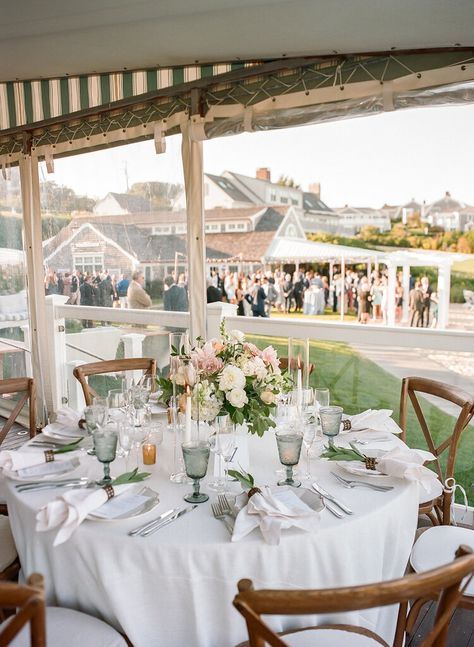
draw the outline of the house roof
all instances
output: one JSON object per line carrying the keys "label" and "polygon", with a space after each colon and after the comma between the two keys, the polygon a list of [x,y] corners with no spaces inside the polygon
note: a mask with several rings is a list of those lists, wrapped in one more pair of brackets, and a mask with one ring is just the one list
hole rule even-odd
{"label": "house roof", "polygon": [[252,231],[254,232],[238,233],[229,235],[224,233],[220,234],[206,234],[206,243],[211,247],[220,250],[219,255],[213,256],[207,251],[208,258],[214,258],[235,257],[242,254],[242,260],[247,261],[261,261],[274,237],[275,231]]}
{"label": "house roof", "polygon": [[462,210],[466,205],[452,197],[449,191],[446,191],[445,195],[441,199],[434,202],[427,206],[426,214],[432,212],[438,213],[442,213]]}
{"label": "house roof", "polygon": [[252,204],[252,200],[236,187],[234,183],[228,178],[222,176],[218,176],[207,173],[204,175],[213,182],[233,200],[237,202],[244,202]]}
{"label": "house roof", "polygon": [[130,213],[148,212],[151,211],[151,205],[150,201],[143,196],[126,193],[127,194],[111,192],[108,195],[113,197],[117,202],[122,209],[126,210]]}
{"label": "house roof", "polygon": [[330,212],[333,210],[325,204],[316,194],[309,192],[303,192],[303,207],[305,211],[325,211]]}
{"label": "house roof", "polygon": [[284,216],[282,212],[287,211],[287,209],[275,209],[269,206],[259,218],[257,223],[254,229],[257,232],[265,232],[269,231],[273,232],[277,231],[281,224],[284,219]]}

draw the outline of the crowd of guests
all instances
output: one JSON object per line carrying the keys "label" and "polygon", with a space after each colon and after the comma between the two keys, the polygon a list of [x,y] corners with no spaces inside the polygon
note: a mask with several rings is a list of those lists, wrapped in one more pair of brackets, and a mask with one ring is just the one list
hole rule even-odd
{"label": "crowd of guests", "polygon": [[[250,273],[227,271],[211,271],[207,284],[207,303],[223,301],[237,305],[237,313],[241,316],[269,317],[272,311],[322,314],[328,309],[335,313],[341,311],[355,313],[359,322],[365,324],[370,321],[387,323],[388,303],[388,280],[386,275],[374,269],[369,276],[348,268],[343,276],[335,265],[331,282],[327,276],[312,269],[290,273],[280,269]],[[76,270],[62,275],[50,270],[45,277],[45,294],[61,294],[68,297],[68,304],[141,309],[151,307],[152,301],[144,285],[145,281],[142,272],[136,270],[129,279],[126,275],[111,275],[107,272],[84,273]],[[438,295],[431,289],[427,276],[417,280],[410,278],[410,325],[420,327],[437,326]],[[187,276],[183,273],[178,275],[170,274],[163,279],[163,309],[167,311],[187,311],[189,307]],[[396,321],[401,321],[404,295],[400,275],[395,284],[395,311]],[[311,310],[307,307],[315,293],[318,297],[318,307]]]}

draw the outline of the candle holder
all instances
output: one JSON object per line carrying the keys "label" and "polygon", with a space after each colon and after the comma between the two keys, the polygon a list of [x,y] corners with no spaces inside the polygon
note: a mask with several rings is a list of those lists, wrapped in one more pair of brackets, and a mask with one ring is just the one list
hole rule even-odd
{"label": "candle holder", "polygon": [[154,465],[156,462],[156,444],[148,443],[150,442],[145,442],[142,447],[143,459],[143,465]]}
{"label": "candle holder", "polygon": [[309,339],[293,338],[288,338],[288,373],[294,383],[296,389],[305,389],[309,388]]}

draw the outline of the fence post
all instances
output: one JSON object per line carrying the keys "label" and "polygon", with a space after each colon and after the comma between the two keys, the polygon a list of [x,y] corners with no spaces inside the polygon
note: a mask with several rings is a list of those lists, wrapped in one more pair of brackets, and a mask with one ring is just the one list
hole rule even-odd
{"label": "fence post", "polygon": [[207,339],[219,338],[220,334],[220,326],[222,319],[228,316],[237,316],[237,305],[223,302],[215,302],[213,303],[207,304]]}
{"label": "fence post", "polygon": [[85,362],[78,360],[72,360],[66,363],[68,402],[69,407],[77,411],[82,411],[85,406],[85,402],[82,388],[78,380],[73,375],[74,368],[84,364]]}
{"label": "fence post", "polygon": [[66,347],[65,318],[56,316],[56,306],[63,305],[67,302],[68,298],[62,295],[50,295],[45,297],[46,309],[46,329],[48,356],[47,359],[47,366],[42,367],[43,380],[46,382],[46,400],[52,412],[56,412],[68,402],[66,375]]}
{"label": "fence post", "polygon": [[[124,344],[124,358],[136,358],[143,357],[143,342],[146,337],[145,335],[137,333],[129,333],[122,336],[121,338]],[[136,383],[142,378],[142,371],[133,371],[131,374],[131,378]]]}

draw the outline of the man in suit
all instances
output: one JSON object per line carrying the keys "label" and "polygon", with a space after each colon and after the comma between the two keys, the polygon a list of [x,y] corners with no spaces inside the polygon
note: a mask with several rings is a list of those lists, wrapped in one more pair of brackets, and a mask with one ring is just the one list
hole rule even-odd
{"label": "man in suit", "polygon": [[164,278],[165,289],[163,297],[163,307],[165,311],[178,311],[185,312],[189,309],[187,292],[184,286],[176,284],[173,276],[169,275]]}
{"label": "man in suit", "polygon": [[421,282],[418,282],[415,287],[410,293],[410,300],[409,302],[411,319],[410,317],[410,327],[423,327],[423,294]]}
{"label": "man in suit", "polygon": [[150,296],[148,295],[143,286],[145,281],[143,274],[139,271],[135,271],[132,275],[132,280],[129,285],[127,293],[128,307],[134,309],[146,309],[152,306],[152,302]]}

